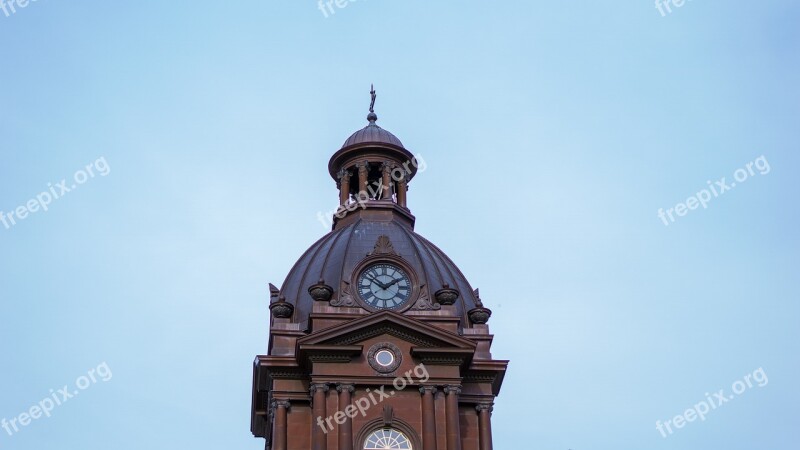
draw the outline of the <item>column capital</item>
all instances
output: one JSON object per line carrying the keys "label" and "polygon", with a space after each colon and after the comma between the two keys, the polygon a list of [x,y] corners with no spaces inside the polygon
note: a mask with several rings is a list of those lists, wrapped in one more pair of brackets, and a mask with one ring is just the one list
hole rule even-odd
{"label": "column capital", "polygon": [[350,393],[354,392],[355,388],[353,384],[344,384],[340,383],[336,386],[336,390],[340,393],[346,391]]}
{"label": "column capital", "polygon": [[488,411],[489,413],[493,412],[493,403],[480,403],[475,406],[476,411],[480,412],[483,411]]}
{"label": "column capital", "polygon": [[448,385],[443,388],[444,392],[449,395],[451,394],[460,395],[462,391],[461,387],[459,386],[452,385]]}
{"label": "column capital", "polygon": [[277,408],[283,408],[288,410],[291,406],[291,402],[286,400],[273,400],[270,406],[270,409],[273,414]]}
{"label": "column capital", "polygon": [[317,391],[327,392],[329,391],[329,387],[327,383],[312,383],[309,390],[312,395]]}
{"label": "column capital", "polygon": [[423,386],[419,388],[419,392],[424,395],[425,393],[435,394],[438,390],[436,386]]}

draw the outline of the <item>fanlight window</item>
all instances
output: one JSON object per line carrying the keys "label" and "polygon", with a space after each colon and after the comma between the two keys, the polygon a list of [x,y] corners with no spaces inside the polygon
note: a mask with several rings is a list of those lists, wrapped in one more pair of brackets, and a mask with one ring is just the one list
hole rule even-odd
{"label": "fanlight window", "polygon": [[364,450],[384,450],[391,449],[412,450],[412,445],[406,436],[401,432],[391,429],[381,429],[370,434],[367,438],[364,445]]}

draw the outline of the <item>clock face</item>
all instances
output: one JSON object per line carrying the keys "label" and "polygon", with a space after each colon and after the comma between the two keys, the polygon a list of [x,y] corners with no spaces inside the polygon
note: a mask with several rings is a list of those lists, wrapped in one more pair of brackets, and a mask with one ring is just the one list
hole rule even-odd
{"label": "clock face", "polygon": [[411,295],[412,285],[410,279],[404,270],[395,265],[387,263],[379,263],[368,267],[358,276],[358,293],[362,300],[373,307],[383,309],[391,309],[399,307],[407,301]]}

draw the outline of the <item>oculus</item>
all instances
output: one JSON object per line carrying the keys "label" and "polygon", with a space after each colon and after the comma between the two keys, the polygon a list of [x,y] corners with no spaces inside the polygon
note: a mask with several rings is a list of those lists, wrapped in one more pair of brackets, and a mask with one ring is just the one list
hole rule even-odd
{"label": "oculus", "polygon": [[381,342],[372,346],[369,350],[367,356],[367,360],[371,367],[376,370],[379,374],[389,374],[395,371],[400,365],[402,361],[402,356],[400,348],[390,342]]}

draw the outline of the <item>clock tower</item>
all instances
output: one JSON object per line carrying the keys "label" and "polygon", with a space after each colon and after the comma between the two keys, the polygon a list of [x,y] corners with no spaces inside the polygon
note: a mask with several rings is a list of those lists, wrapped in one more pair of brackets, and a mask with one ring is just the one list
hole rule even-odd
{"label": "clock tower", "polygon": [[508,361],[492,359],[492,339],[487,322],[492,314],[461,272],[443,251],[414,231],[415,218],[406,204],[409,184],[422,164],[393,134],[378,126],[374,109],[375,93],[373,89],[367,126],[351,135],[329,161],[328,169],[339,190],[339,207],[333,218],[332,231],[320,238],[299,258],[280,287],[270,284],[270,328],[267,354],[255,357],[252,395],[251,430],[256,437],[266,438],[266,450],[492,450],[491,412],[495,398],[499,393]]}

